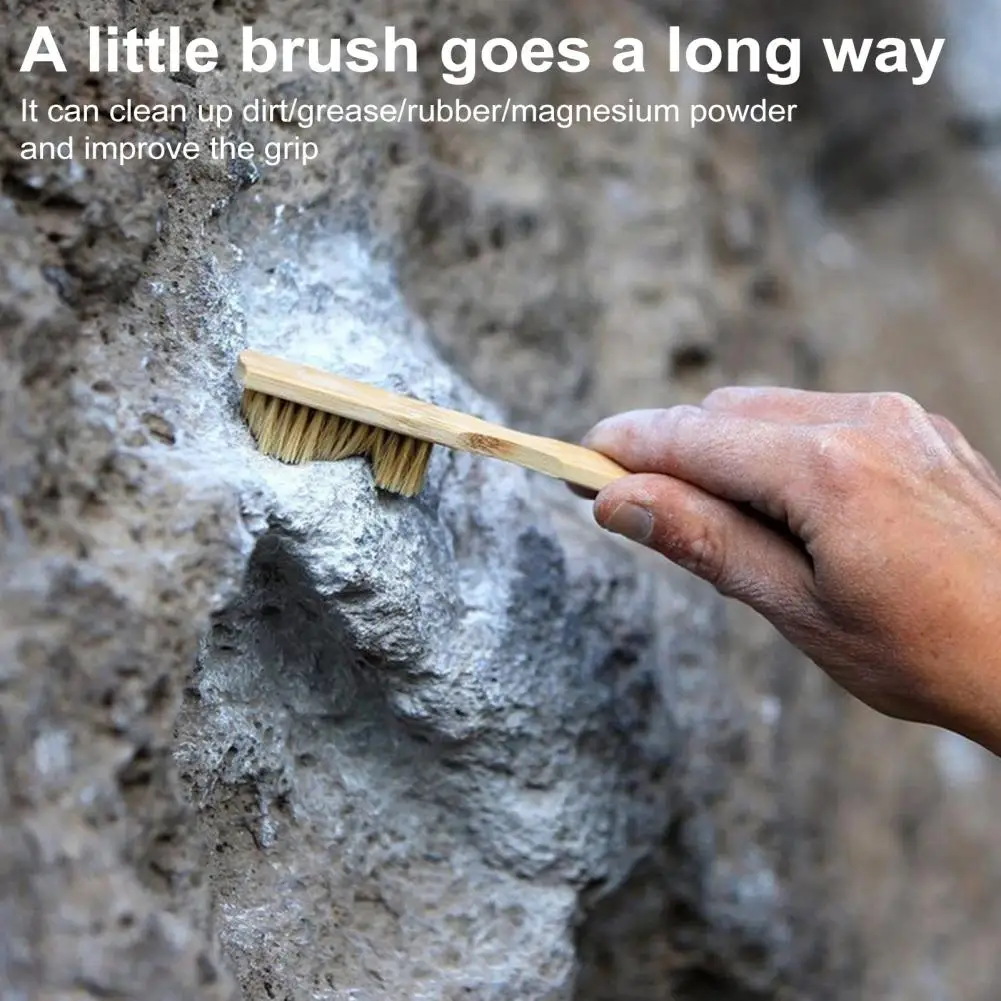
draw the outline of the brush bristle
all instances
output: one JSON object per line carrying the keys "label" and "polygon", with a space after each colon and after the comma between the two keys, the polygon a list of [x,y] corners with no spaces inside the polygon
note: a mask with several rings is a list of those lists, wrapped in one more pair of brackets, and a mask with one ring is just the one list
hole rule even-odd
{"label": "brush bristle", "polygon": [[315,461],[330,461],[365,455],[371,462],[376,486],[387,491],[409,497],[417,495],[423,487],[432,451],[431,443],[371,426],[252,390],[244,390],[241,405],[241,411],[260,450],[265,454],[291,464]]}

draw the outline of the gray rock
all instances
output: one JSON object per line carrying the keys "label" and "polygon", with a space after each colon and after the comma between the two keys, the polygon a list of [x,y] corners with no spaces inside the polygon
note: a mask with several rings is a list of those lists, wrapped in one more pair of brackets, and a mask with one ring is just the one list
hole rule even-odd
{"label": "gray rock", "polygon": [[[284,997],[569,998],[575,971],[573,932],[584,888],[615,889],[666,829],[672,789],[664,780],[678,751],[676,650],[685,649],[689,676],[708,678],[717,630],[705,600],[636,573],[634,557],[589,522],[588,506],[560,485],[502,463],[436,449],[426,490],[413,502],[377,493],[364,459],[292,468],[258,455],[234,412],[232,385],[222,376],[208,384],[198,449],[212,474],[247,484],[243,509],[253,511],[256,540],[239,596],[217,616],[199,658],[178,735],[178,760],[209,845],[212,882],[226,903],[218,918],[218,933],[244,984],[268,984]],[[438,359],[401,301],[389,269],[373,258],[362,240],[329,224],[298,237],[279,226],[263,249],[250,248],[238,281],[247,344],[491,418],[500,417]],[[231,316],[198,332],[198,350],[232,358],[238,345]]]}
{"label": "gray rock", "polygon": [[[309,165],[30,163],[18,156],[21,141],[62,137],[73,128],[20,121],[21,98],[231,102],[299,96],[319,102],[454,99],[429,60],[415,76],[307,74],[252,79],[229,65],[201,78],[87,74],[79,5],[53,0],[46,17],[68,46],[68,75],[7,73],[0,115],[0,920],[0,996],[18,998],[538,999],[904,1001],[994,997],[998,920],[995,773],[976,751],[894,728],[846,700],[763,625],[654,557],[602,534],[565,487],[501,464],[438,451],[426,492],[413,503],[377,495],[363,461],[290,469],[258,455],[238,417],[233,357],[247,343],[540,431],[572,435],[607,410],[697,398],[714,381],[815,379],[760,147],[747,136],[598,124],[587,128],[345,127],[323,130],[323,157]],[[551,102],[716,99],[708,81],[666,71],[664,24],[632,5],[491,3],[133,0],[104,12],[145,29],[169,19],[223,42],[253,19],[262,34],[374,34],[391,21],[429,50],[452,34],[582,36],[603,52],[622,34],[650,39],[647,73],[625,76],[600,65],[572,80],[537,74],[481,75],[464,97]],[[38,10],[14,0],[3,24],[11,51],[24,51]],[[233,131],[257,144],[291,134],[283,126],[242,125]],[[700,20],[719,4],[656,6]],[[191,121],[187,137],[206,142],[213,128]],[[75,131],[121,138],[105,121]],[[843,4],[822,8],[840,34]],[[757,31],[776,33],[763,3]],[[168,131],[136,124],[137,140]],[[851,108],[874,103],[863,86]]]}

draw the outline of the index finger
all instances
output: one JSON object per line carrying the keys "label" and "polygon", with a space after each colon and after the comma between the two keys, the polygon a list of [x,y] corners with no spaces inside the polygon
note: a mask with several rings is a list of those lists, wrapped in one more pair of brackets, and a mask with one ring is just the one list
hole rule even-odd
{"label": "index finger", "polygon": [[715,389],[704,398],[700,405],[703,409],[776,422],[811,425],[853,422],[871,416],[874,393],[842,393],[811,391],[788,387],[750,386],[726,386]]}
{"label": "index finger", "polygon": [[750,503],[773,517],[786,517],[791,489],[809,463],[807,428],[684,405],[667,409],[631,411],[602,420],[585,437],[583,444],[605,454],[635,473],[658,473],[686,481],[714,495],[736,503]]}

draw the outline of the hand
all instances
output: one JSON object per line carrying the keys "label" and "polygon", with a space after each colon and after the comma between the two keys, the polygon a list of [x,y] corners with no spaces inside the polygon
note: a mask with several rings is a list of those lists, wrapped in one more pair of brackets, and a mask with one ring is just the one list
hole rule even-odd
{"label": "hand", "polygon": [[899,394],[827,394],[784,389],[730,389],[713,391],[700,405],[622,414],[599,423],[584,441],[635,473],[606,487],[595,499],[595,516],[601,526],[647,545],[761,613],[843,687],[886,715],[948,727],[1001,754],[1001,483],[985,459],[972,448],[952,424]]}

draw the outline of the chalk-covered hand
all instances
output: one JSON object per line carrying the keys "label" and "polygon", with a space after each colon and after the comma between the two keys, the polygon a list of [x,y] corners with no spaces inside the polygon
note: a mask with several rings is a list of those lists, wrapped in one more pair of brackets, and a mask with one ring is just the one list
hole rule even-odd
{"label": "chalk-covered hand", "polygon": [[599,423],[584,440],[634,473],[605,488],[595,499],[595,515],[600,525],[650,547],[767,617],[780,631],[845,688],[884,714],[950,728],[1001,754],[1001,483],[987,462],[950,423],[900,394],[827,394],[784,389],[732,388],[714,391],[700,405],[622,414]]}

